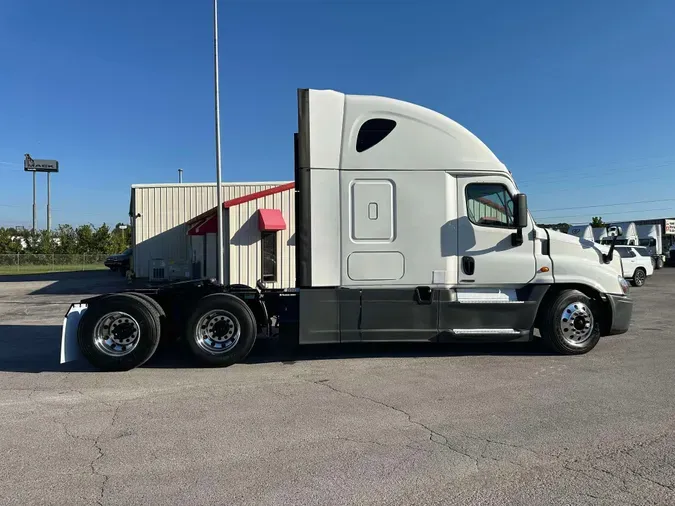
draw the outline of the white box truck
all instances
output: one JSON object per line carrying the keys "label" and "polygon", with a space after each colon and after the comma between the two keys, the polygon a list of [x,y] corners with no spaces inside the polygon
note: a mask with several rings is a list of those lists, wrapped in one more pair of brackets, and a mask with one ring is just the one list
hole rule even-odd
{"label": "white box truck", "polygon": [[417,105],[385,97],[348,95],[333,90],[298,90],[299,126],[295,136],[296,232],[296,289],[268,290],[261,281],[256,287],[224,286],[207,279],[175,283],[162,287],[90,297],[72,305],[64,321],[61,362],[66,362],[81,354],[100,369],[123,370],[139,366],[154,354],[160,339],[184,338],[192,353],[205,364],[225,366],[244,360],[259,335],[277,334],[287,344],[401,341],[459,342],[530,341],[539,338],[558,354],[583,354],[594,348],[601,336],[627,332],[633,305],[613,244],[609,248],[537,226],[528,211],[526,196],[519,191],[512,175],[485,144],[461,125],[438,113]]}

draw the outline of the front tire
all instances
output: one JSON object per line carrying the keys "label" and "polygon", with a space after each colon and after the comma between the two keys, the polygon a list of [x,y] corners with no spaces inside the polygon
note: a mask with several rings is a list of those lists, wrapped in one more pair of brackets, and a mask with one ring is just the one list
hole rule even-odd
{"label": "front tire", "polygon": [[664,263],[663,258],[659,256],[656,260],[656,263],[655,268],[657,269],[661,269],[664,267]]}
{"label": "front tire", "polygon": [[585,354],[596,346],[600,338],[600,319],[601,314],[594,300],[577,290],[562,290],[545,310],[539,330],[543,341],[550,349],[560,354],[571,355]]}
{"label": "front tire", "polygon": [[230,294],[219,293],[206,296],[199,301],[187,322],[185,333],[185,338],[192,353],[198,360],[206,365],[225,367],[241,361],[249,354],[254,345],[257,334],[257,327],[255,317],[249,307],[240,299]]}
{"label": "front tire", "polygon": [[91,364],[100,369],[107,371],[126,371],[142,365],[155,353],[159,342],[161,325],[160,316],[151,304],[139,297],[131,294],[119,293],[104,296],[92,303],[86,310],[78,327],[77,336],[80,349]]}
{"label": "front tire", "polygon": [[646,280],[646,271],[642,268],[637,268],[634,272],[633,277],[631,281],[632,285],[636,287],[642,287],[644,284]]}

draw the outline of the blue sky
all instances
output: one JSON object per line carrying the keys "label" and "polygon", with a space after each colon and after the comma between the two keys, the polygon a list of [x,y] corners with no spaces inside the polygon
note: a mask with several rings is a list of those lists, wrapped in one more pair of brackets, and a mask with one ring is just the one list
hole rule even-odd
{"label": "blue sky", "polygon": [[[354,0],[219,1],[223,170],[224,181],[291,180],[293,159],[292,136],[297,123],[296,91],[298,87],[332,88],[349,93],[379,94],[416,102],[444,113],[476,133],[512,171],[539,222],[583,221],[596,214],[614,220],[675,215],[675,39],[673,2],[585,1],[416,1]],[[215,180],[213,121],[212,6],[210,0],[125,0],[94,2],[87,0],[1,0],[0,11],[0,225],[31,225],[31,177],[22,170],[23,154],[60,160],[61,172],[52,178],[53,224],[126,221],[131,183],[174,182],[182,166],[186,183]],[[38,181],[39,227],[45,226],[46,182],[43,174]],[[602,208],[566,208],[623,203]]]}

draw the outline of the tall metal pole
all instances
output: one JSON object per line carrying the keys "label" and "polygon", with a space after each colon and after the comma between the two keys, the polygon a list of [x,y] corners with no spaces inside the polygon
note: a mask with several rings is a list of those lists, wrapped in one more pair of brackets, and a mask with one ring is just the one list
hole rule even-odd
{"label": "tall metal pole", "polygon": [[32,173],[33,179],[33,220],[32,229],[34,233],[37,229],[37,220],[36,199],[36,173],[33,169],[33,175]]}
{"label": "tall metal pole", "polygon": [[218,281],[224,285],[224,248],[223,225],[222,192],[221,167],[220,125],[219,116],[220,116],[219,97],[219,74],[218,51],[218,15],[217,4],[218,0],[214,0],[214,60],[215,82],[215,120],[216,148],[217,192],[217,253]]}
{"label": "tall metal pole", "polygon": [[51,231],[51,217],[50,196],[50,172],[47,172],[47,231]]}

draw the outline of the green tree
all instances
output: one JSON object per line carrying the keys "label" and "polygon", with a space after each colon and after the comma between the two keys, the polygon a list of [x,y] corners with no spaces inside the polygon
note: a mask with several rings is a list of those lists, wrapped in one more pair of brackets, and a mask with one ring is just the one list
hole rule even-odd
{"label": "green tree", "polygon": [[567,233],[571,225],[567,223],[559,223],[555,224],[537,224],[543,228],[547,228],[559,231],[563,233]]}
{"label": "green tree", "polygon": [[131,243],[131,236],[130,229],[128,226],[125,228],[118,228],[125,225],[119,222],[111,232],[111,249],[110,253],[120,253],[129,247]]}
{"label": "green tree", "polygon": [[75,229],[75,233],[77,238],[77,243],[76,252],[81,254],[82,253],[92,253],[95,251],[94,246],[93,233],[92,226],[88,224],[79,226]]}
{"label": "green tree", "polygon": [[606,227],[606,223],[604,223],[601,217],[593,217],[591,222],[590,224],[592,228],[602,228]]}
{"label": "green tree", "polygon": [[18,236],[15,229],[9,228],[0,228],[0,254],[14,254],[22,252],[23,249],[21,243],[20,236]]}
{"label": "green tree", "polygon": [[73,254],[77,253],[78,239],[75,229],[69,225],[59,225],[55,233],[55,236],[58,240],[58,244],[56,245],[56,249],[59,254]]}
{"label": "green tree", "polygon": [[110,230],[107,224],[103,223],[99,228],[94,231],[92,238],[92,250],[97,253],[109,253],[111,249],[111,241]]}

